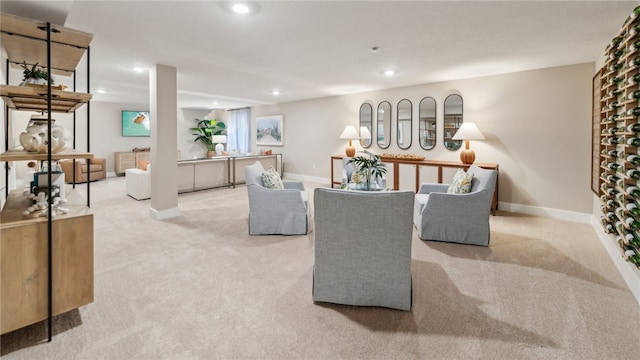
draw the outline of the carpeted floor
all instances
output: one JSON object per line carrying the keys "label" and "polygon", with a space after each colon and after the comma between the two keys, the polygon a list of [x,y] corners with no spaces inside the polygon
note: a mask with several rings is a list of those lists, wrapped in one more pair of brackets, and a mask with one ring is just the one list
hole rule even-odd
{"label": "carpeted floor", "polygon": [[[311,296],[313,256],[313,232],[306,236],[247,236],[248,201],[245,186],[179,195],[181,216],[167,221],[153,221],[149,215],[149,201],[136,201],[124,194],[124,178],[111,178],[92,184],[92,208],[95,214],[95,302],[55,318],[53,342],[47,344],[44,322],[1,336],[2,359],[432,359],[637,359],[640,336],[640,308],[589,225],[502,212],[491,218],[492,236],[490,248],[420,241],[414,233],[412,269],[413,279],[413,307],[411,312],[313,303]],[[318,184],[306,184],[309,191]]]}

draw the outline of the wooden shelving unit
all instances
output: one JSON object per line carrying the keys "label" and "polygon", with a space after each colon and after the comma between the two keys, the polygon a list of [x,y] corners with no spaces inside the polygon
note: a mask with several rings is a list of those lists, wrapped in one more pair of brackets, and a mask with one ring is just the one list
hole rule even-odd
{"label": "wooden shelving unit", "polygon": [[[0,333],[5,333],[47,319],[49,340],[52,335],[52,316],[77,308],[93,301],[93,215],[88,207],[90,191],[87,184],[87,205],[83,203],[82,196],[74,191],[66,191],[68,214],[58,214],[54,219],[50,210],[47,217],[36,217],[22,213],[33,202],[23,195],[22,191],[6,192],[7,199],[0,218]],[[87,51],[93,35],[62,27],[6,14],[0,12],[0,39],[7,56],[7,68],[25,63],[30,66],[37,63],[51,74],[64,75],[75,75],[75,69]],[[0,155],[0,161],[4,162],[8,174],[10,169],[8,164],[15,161],[43,161],[50,170],[54,161],[62,159],[92,158],[87,140],[87,151],[69,150],[52,155],[50,145],[47,153],[34,153],[22,150],[9,150],[8,135],[17,131],[9,126],[9,111],[32,111],[45,112],[50,115],[55,112],[73,112],[91,100],[91,94],[46,87],[26,87],[6,84],[0,86],[0,94],[5,104],[5,152]],[[87,85],[89,69],[87,65]]]}
{"label": "wooden shelving unit", "polygon": [[598,194],[602,202],[601,222],[606,232],[612,235],[620,246],[622,256],[639,267],[636,259],[640,259],[640,191],[636,192],[640,185],[640,129],[633,129],[634,126],[640,127],[640,67],[635,62],[637,58],[640,65],[640,52],[636,43],[640,46],[640,18],[630,16],[605,51],[607,59],[603,68],[599,71],[600,85],[599,94],[594,94],[595,99],[599,98],[599,134],[593,138],[599,138],[599,163]]}

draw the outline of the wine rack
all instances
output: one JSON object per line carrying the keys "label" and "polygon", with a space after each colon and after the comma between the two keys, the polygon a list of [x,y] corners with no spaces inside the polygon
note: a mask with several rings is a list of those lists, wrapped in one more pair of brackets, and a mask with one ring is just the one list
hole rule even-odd
{"label": "wine rack", "polygon": [[611,234],[620,246],[622,256],[640,269],[640,6],[637,6],[627,19],[618,33],[605,50],[606,62],[600,73],[600,127],[599,158],[600,162],[599,193],[602,204],[601,222],[606,233]]}

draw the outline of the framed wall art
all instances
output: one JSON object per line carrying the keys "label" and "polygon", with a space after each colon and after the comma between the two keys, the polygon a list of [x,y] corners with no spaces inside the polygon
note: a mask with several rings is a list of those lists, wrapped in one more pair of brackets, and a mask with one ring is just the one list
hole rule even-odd
{"label": "framed wall art", "polygon": [[283,134],[283,115],[272,115],[270,116],[256,117],[256,145],[261,146],[283,146],[284,135]]}

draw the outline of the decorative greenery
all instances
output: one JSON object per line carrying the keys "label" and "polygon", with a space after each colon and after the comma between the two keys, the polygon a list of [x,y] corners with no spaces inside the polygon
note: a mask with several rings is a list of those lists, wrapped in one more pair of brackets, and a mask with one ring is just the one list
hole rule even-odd
{"label": "decorative greenery", "polygon": [[381,157],[372,153],[365,151],[369,156],[356,156],[349,160],[349,163],[353,163],[357,168],[358,172],[364,175],[366,183],[369,187],[372,179],[376,179],[383,176],[387,171],[385,164],[381,161]]}
{"label": "decorative greenery", "polygon": [[[38,63],[37,63],[30,68],[27,66],[26,62],[23,62],[22,67],[24,69],[23,74],[23,81],[27,81],[29,79],[43,79],[47,82],[49,77],[47,72],[39,68],[38,67]],[[54,84],[54,80],[52,77],[51,79],[51,84],[53,85]]]}
{"label": "decorative greenery", "polygon": [[191,135],[197,136],[195,137],[194,142],[200,141],[207,147],[208,151],[214,151],[216,143],[213,143],[211,137],[214,135],[221,135],[225,134],[226,130],[225,124],[214,119],[208,120],[204,120],[194,119],[197,123],[197,127],[190,128],[190,130],[196,132]]}

